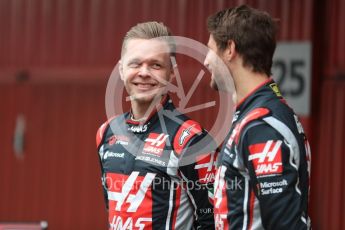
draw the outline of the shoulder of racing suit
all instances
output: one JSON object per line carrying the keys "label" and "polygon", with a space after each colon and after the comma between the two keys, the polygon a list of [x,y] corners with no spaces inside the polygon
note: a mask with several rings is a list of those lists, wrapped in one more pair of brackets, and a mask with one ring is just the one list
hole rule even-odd
{"label": "shoulder of racing suit", "polygon": [[109,127],[111,122],[117,118],[119,116],[114,116],[110,118],[99,127],[96,134],[96,148],[98,149],[103,141],[105,134]]}

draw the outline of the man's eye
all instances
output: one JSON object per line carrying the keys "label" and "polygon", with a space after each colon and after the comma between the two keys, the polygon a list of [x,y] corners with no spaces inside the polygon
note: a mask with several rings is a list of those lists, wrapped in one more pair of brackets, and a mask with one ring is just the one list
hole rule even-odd
{"label": "man's eye", "polygon": [[130,68],[138,68],[139,67],[139,63],[129,63],[128,66]]}
{"label": "man's eye", "polygon": [[151,66],[153,67],[151,68],[158,69],[162,68],[162,65],[157,63],[155,63]]}

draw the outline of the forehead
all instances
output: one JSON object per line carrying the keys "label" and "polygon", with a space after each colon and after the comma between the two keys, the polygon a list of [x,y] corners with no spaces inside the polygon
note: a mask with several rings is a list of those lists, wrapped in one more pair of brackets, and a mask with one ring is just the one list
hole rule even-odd
{"label": "forehead", "polygon": [[217,50],[217,46],[212,34],[210,34],[209,39],[207,45],[208,47],[212,49]]}
{"label": "forehead", "polygon": [[163,59],[170,56],[170,50],[168,45],[165,41],[154,39],[130,39],[127,43],[125,52],[123,58],[124,59],[126,60],[135,58],[138,59]]}

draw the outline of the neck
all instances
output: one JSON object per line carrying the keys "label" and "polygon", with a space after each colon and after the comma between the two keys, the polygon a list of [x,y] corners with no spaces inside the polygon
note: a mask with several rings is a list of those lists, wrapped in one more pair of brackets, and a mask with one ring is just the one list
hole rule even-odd
{"label": "neck", "polygon": [[266,81],[269,77],[265,74],[261,73],[256,73],[254,72],[250,69],[241,67],[234,71],[233,71],[232,75],[234,80],[234,83],[236,88],[237,100],[237,104],[242,101],[243,97],[244,98],[254,90],[261,84]]}
{"label": "neck", "polygon": [[147,102],[145,102],[134,100],[131,103],[131,110],[133,117],[133,119],[141,121],[144,120],[148,119],[147,118],[153,110],[154,109],[156,108],[156,105],[160,103],[161,99],[162,98],[155,98],[151,101]]}

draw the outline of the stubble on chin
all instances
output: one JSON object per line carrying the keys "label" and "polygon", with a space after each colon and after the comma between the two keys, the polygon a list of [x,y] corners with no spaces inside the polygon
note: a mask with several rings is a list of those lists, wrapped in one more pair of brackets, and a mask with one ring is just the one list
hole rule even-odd
{"label": "stubble on chin", "polygon": [[151,102],[153,100],[154,96],[150,95],[145,95],[138,93],[140,94],[132,94],[130,97],[132,101],[136,101],[136,102],[145,104]]}
{"label": "stubble on chin", "polygon": [[159,90],[153,90],[150,92],[142,93],[132,94],[130,98],[132,99],[130,100],[135,100],[136,102],[144,104],[151,103],[154,101],[158,100],[159,101],[163,95],[163,92]]}

